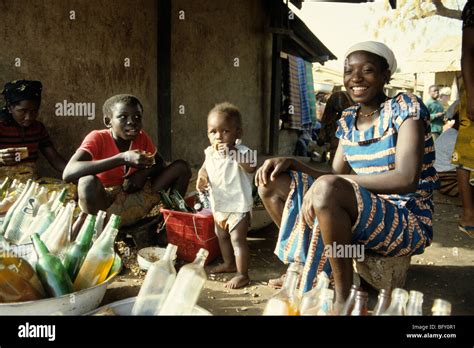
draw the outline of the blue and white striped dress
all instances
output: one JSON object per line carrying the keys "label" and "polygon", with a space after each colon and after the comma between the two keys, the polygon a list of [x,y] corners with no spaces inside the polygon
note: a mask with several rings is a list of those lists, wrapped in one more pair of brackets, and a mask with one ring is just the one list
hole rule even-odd
{"label": "blue and white striped dress", "polygon": [[[398,132],[403,122],[410,117],[419,117],[425,122],[425,149],[422,168],[416,192],[403,195],[390,195],[374,194],[352,181],[358,204],[358,218],[353,227],[353,236],[352,240],[354,244],[363,244],[365,248],[385,256],[398,256],[420,254],[430,245],[433,236],[432,221],[433,205],[432,196],[437,180],[437,173],[433,166],[435,158],[434,145],[430,130],[428,110],[418,98],[411,94],[400,94],[385,102],[378,118],[370,128],[360,131],[355,128],[358,105],[352,106],[344,111],[339,121],[336,135],[340,140],[346,160],[357,175],[378,174],[395,169],[395,156]],[[314,279],[319,272],[332,273],[329,261],[325,254],[321,233],[317,219],[312,230],[302,222],[300,211],[304,195],[313,183],[315,179],[301,172],[290,172],[291,182],[290,193],[286,203],[275,253],[284,263],[303,262],[304,266],[301,288],[305,292],[311,289]]]}

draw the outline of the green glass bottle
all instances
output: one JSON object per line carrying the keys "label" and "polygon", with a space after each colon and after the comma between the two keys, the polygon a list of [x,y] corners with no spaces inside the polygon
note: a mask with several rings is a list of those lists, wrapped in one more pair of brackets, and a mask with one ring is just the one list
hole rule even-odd
{"label": "green glass bottle", "polygon": [[86,219],[75,241],[71,245],[68,249],[64,258],[63,264],[71,280],[74,281],[87,254],[92,244],[92,239],[94,232],[96,217],[95,215],[91,215],[89,214]]}
{"label": "green glass bottle", "polygon": [[41,240],[38,234],[32,234],[32,241],[36,252],[38,256],[38,260],[36,266],[36,271],[41,282],[47,294],[53,297],[57,297],[74,292],[71,280],[59,258],[51,254],[45,244]]}

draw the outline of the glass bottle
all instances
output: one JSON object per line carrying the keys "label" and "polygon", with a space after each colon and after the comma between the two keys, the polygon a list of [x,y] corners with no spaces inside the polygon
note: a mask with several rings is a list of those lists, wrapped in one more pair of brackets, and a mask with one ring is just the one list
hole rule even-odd
{"label": "glass bottle", "polygon": [[8,210],[5,216],[3,223],[0,227],[1,230],[0,233],[5,235],[6,236],[7,229],[16,211],[18,206],[20,205],[23,200],[23,199],[27,194],[30,188],[33,183],[32,179],[28,180],[23,188],[21,193],[17,199],[14,203]]}
{"label": "glass bottle", "polygon": [[64,203],[66,200],[68,190],[67,188],[63,188],[60,192],[61,193],[57,194],[55,200],[52,205],[51,210],[55,211],[57,213],[60,208]]}
{"label": "glass bottle", "polygon": [[152,264],[148,271],[143,284],[136,299],[136,301],[132,309],[132,315],[153,315],[158,314],[161,309],[161,305],[168,294],[176,278],[176,271],[173,264],[173,260],[177,250],[177,246],[169,243],[162,259],[157,261]]}
{"label": "glass bottle", "polygon": [[367,306],[368,300],[368,293],[364,291],[356,291],[354,306],[351,312],[351,316],[364,316],[368,315],[368,310]]}
{"label": "glass bottle", "polygon": [[94,231],[96,216],[94,215],[88,215],[85,222],[76,239],[69,247],[65,255],[63,263],[70,278],[74,281],[90,248],[92,244],[92,238]]}
{"label": "glass bottle", "polygon": [[415,316],[422,316],[423,293],[422,293],[418,291],[411,290],[409,293],[409,298],[407,308],[406,315]]}
{"label": "glass bottle", "polygon": [[54,297],[58,297],[73,292],[73,288],[72,283],[64,267],[59,258],[50,253],[47,247],[41,240],[37,234],[33,234],[32,237],[34,248],[38,256],[38,259],[36,265],[36,272],[47,294]]}
{"label": "glass bottle", "polygon": [[29,225],[29,223],[32,221],[28,218],[32,217],[33,211],[30,207],[29,202],[37,188],[38,184],[33,182],[29,187],[25,194],[21,199],[14,212],[5,231],[5,238],[9,240],[14,243],[16,243],[20,240],[22,235]]}
{"label": "glass bottle", "polygon": [[74,201],[70,201],[63,210],[63,212],[60,217],[56,219],[57,223],[51,228],[46,231],[41,237],[52,254],[59,255],[65,252],[67,247],[71,241],[70,238],[70,234],[72,227],[73,214],[76,204]]}
{"label": "glass bottle", "polygon": [[399,288],[395,288],[392,292],[391,297],[391,301],[390,305],[383,315],[397,316],[401,316],[406,314],[406,306],[408,299],[408,292],[403,289]]}
{"label": "glass bottle", "polygon": [[74,222],[72,226],[71,236],[71,240],[76,240],[77,237],[82,228],[83,228],[85,220],[86,220],[89,215],[90,214],[84,213],[86,212],[81,211]]}
{"label": "glass bottle", "polygon": [[77,291],[95,286],[105,281],[111,269],[115,257],[114,244],[115,239],[118,233],[118,229],[111,227],[103,232],[99,239],[96,240],[89,251],[84,261],[74,282],[74,289]]}
{"label": "glass bottle", "polygon": [[181,268],[171,289],[163,304],[163,305],[159,313],[161,315],[190,315],[198,299],[207,278],[204,268],[204,264],[209,253],[206,249],[201,248],[198,253],[193,263],[187,264]]}
{"label": "glass bottle", "polygon": [[6,193],[12,182],[12,180],[10,177],[6,177],[5,179],[0,186],[0,200],[4,199],[6,195]]}
{"label": "glass bottle", "polygon": [[432,315],[435,316],[447,316],[451,315],[451,303],[445,300],[441,299],[435,299],[432,308]]}
{"label": "glass bottle", "polygon": [[313,308],[317,307],[321,290],[328,287],[330,282],[329,278],[326,273],[323,271],[318,274],[316,286],[312,289],[304,294],[301,300],[299,310],[301,315],[305,315],[307,311]]}
{"label": "glass bottle", "polygon": [[[14,292],[18,292],[18,296],[22,297],[22,288],[26,292],[25,296],[33,296],[37,299],[42,299],[45,295],[45,291],[33,267],[25,260],[19,257],[11,257],[6,254],[2,255],[0,251],[0,269],[5,269],[5,271],[13,272],[13,274],[4,273],[4,281],[0,281],[1,286],[0,287],[0,291],[4,291],[4,295],[12,290]],[[7,282],[11,279],[18,286],[13,286],[12,289],[7,289],[14,284]],[[22,278],[26,283],[16,277]],[[26,299],[18,300],[19,301],[27,301]]]}
{"label": "glass bottle", "polygon": [[387,309],[389,307],[391,295],[390,297],[390,291],[386,289],[381,289],[378,296],[378,301],[375,307],[374,306],[373,314],[371,315],[378,316],[379,316],[383,314]]}
{"label": "glass bottle", "polygon": [[345,316],[350,315],[354,306],[356,293],[358,291],[362,291],[362,289],[358,286],[354,284],[351,287],[350,293],[348,297],[340,314],[341,315]]}
{"label": "glass bottle", "polygon": [[32,301],[42,299],[43,297],[31,284],[11,267],[7,267],[1,262],[2,260],[0,258],[0,303],[21,302],[28,301]]}
{"label": "glass bottle", "polygon": [[299,315],[299,312],[296,299],[296,291],[298,283],[299,277],[303,267],[301,263],[292,263],[288,268],[283,286],[277,293],[270,298],[264,310],[263,315]]}
{"label": "glass bottle", "polygon": [[[95,229],[93,237],[93,241],[97,240],[98,237],[102,234],[104,227],[104,223],[106,215],[106,212],[99,210],[97,214]],[[116,228],[118,229],[119,227],[119,222]]]}

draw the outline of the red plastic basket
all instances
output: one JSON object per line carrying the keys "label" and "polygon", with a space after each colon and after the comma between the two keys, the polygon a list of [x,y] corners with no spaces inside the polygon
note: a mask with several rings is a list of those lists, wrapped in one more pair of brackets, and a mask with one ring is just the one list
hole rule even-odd
{"label": "red plastic basket", "polygon": [[[177,257],[183,260],[193,262],[200,248],[208,250],[209,254],[206,260],[206,264],[211,262],[220,255],[220,250],[218,241],[214,227],[214,220],[212,215],[205,215],[182,212],[161,208],[163,214],[165,227],[167,235],[167,240],[178,247],[177,252]],[[185,200],[191,207],[194,203],[194,198],[191,197]]]}

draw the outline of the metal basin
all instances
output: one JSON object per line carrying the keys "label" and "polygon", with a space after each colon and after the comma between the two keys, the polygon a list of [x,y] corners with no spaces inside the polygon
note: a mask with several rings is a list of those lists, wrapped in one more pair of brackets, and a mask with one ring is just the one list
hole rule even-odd
{"label": "metal basin", "polygon": [[115,277],[120,271],[122,267],[122,263],[120,257],[116,254],[114,263],[107,279],[102,283],[93,287],[59,297],[42,299],[43,300],[11,303],[0,303],[0,315],[80,315],[91,311],[99,306],[105,294],[107,286],[112,282]]}
{"label": "metal basin", "polygon": [[[101,307],[84,315],[93,315],[102,310],[108,308],[112,309],[118,316],[130,316],[134,304],[137,297],[132,297],[126,299],[111,303],[107,305]],[[211,316],[212,314],[208,311],[199,306],[195,306],[191,315],[202,316]]]}

